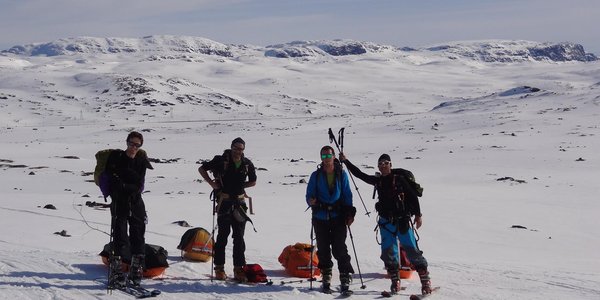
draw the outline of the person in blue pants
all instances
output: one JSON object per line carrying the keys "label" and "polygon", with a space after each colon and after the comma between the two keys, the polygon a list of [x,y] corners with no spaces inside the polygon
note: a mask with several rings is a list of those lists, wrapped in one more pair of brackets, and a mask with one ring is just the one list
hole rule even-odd
{"label": "person in blue pants", "polygon": [[367,175],[349,161],[344,154],[340,152],[340,159],[347,167],[350,173],[369,184],[375,186],[378,196],[376,207],[378,214],[378,224],[381,236],[381,258],[391,279],[391,293],[397,293],[400,289],[400,280],[398,274],[400,264],[398,260],[399,254],[398,240],[406,252],[408,259],[414,266],[419,275],[422,286],[422,294],[431,294],[431,282],[428,270],[428,264],[417,245],[414,233],[410,226],[413,217],[417,230],[422,224],[422,216],[418,199],[422,194],[422,187],[414,181],[414,176],[410,171],[400,168],[392,169],[391,157],[387,154],[382,154],[378,160],[379,175]]}

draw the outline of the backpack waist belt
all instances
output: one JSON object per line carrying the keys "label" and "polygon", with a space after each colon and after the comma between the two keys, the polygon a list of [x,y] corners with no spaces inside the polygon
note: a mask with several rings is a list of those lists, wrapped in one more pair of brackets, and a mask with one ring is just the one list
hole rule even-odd
{"label": "backpack waist belt", "polygon": [[342,204],[339,202],[341,201],[337,201],[332,204],[328,204],[321,202],[317,202],[315,205],[311,206],[313,209],[314,210],[322,210],[330,212],[333,211],[340,211],[342,208]]}
{"label": "backpack waist belt", "polygon": [[245,194],[236,195],[232,195],[225,193],[221,193],[220,196],[222,200],[232,200],[236,199],[239,200],[243,200],[245,198]]}

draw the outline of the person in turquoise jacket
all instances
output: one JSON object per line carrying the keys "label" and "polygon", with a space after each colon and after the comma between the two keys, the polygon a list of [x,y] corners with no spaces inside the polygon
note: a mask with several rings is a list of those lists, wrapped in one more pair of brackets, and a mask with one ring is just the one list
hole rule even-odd
{"label": "person in turquoise jacket", "polygon": [[346,243],[347,232],[346,227],[352,224],[356,211],[353,206],[351,189],[349,183],[348,174],[343,170],[339,161],[335,157],[334,148],[325,145],[320,151],[321,163],[317,170],[312,173],[309,180],[306,193],[306,202],[312,209],[312,224],[316,237],[318,265],[322,275],[322,291],[327,294],[332,291],[330,287],[331,283],[333,262],[332,255],[337,261],[340,275],[341,291],[348,291],[351,277],[354,272]]}

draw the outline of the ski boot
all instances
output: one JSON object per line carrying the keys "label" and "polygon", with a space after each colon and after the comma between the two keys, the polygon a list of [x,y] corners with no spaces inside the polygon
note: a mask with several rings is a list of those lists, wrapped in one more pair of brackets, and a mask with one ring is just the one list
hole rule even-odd
{"label": "ski boot", "polygon": [[429,273],[426,267],[425,268],[419,269],[417,271],[418,275],[419,275],[422,286],[421,289],[423,295],[431,294],[432,292],[431,280],[430,279]]}
{"label": "ski boot", "polygon": [[127,282],[128,286],[139,287],[143,276],[143,270],[144,266],[145,258],[144,254],[136,254],[132,256],[131,264],[129,269],[129,273],[127,277]]}
{"label": "ski boot", "polygon": [[390,293],[393,294],[398,294],[401,288],[401,284],[400,279],[398,274],[399,274],[397,269],[395,270],[391,269],[393,270],[388,270],[388,276],[389,274],[391,280]]}
{"label": "ski boot", "polygon": [[340,275],[339,276],[341,285],[340,286],[340,293],[344,295],[350,295],[353,293],[352,292],[349,288],[351,280],[351,275],[348,273],[340,273]]}
{"label": "ski boot", "polygon": [[234,278],[237,282],[242,283],[247,283],[248,281],[248,279],[245,272],[244,271],[242,266],[234,266],[233,273],[234,271]]}
{"label": "ski boot", "polygon": [[214,278],[217,280],[226,280],[227,278],[227,276],[224,270],[224,265],[215,265],[214,269],[215,273],[215,274]]}
{"label": "ski boot", "polygon": [[115,256],[111,255],[109,259],[109,268],[108,289],[117,289],[126,286],[126,277],[122,270],[121,261],[121,256]]}
{"label": "ski boot", "polygon": [[325,269],[321,269],[322,283],[321,291],[324,293],[329,294],[330,294],[334,291],[331,290],[332,268],[323,268]]}

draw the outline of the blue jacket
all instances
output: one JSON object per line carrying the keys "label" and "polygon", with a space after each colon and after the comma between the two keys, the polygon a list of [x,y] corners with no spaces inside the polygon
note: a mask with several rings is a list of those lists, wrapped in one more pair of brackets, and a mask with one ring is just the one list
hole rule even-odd
{"label": "blue jacket", "polygon": [[[317,170],[312,173],[309,180],[306,193],[306,201],[308,205],[311,198],[317,198],[319,208],[313,208],[313,218],[320,220],[326,220],[338,217],[339,216],[343,207],[352,207],[353,203],[351,189],[349,184],[348,175],[345,170],[340,170],[341,172],[336,172],[335,182],[333,191],[330,193],[327,181],[327,177],[325,173],[320,170]],[[323,206],[332,206],[338,208],[329,211]]]}

